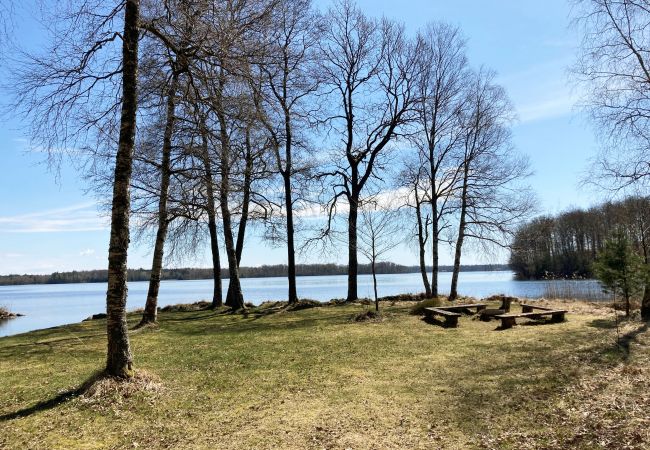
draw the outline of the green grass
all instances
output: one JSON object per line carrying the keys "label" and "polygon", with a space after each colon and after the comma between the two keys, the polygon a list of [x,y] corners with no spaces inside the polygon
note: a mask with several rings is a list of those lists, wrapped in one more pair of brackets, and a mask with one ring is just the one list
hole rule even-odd
{"label": "green grass", "polygon": [[[650,396],[639,397],[634,376],[647,387],[649,360],[645,329],[630,323],[624,331],[636,332],[625,350],[616,346],[612,315],[570,314],[566,323],[537,326],[519,326],[507,331],[495,331],[497,322],[485,323],[463,316],[458,329],[442,329],[409,314],[410,304],[383,307],[383,321],[355,323],[351,318],[367,307],[357,305],[335,306],[241,316],[209,311],[161,312],[159,327],[130,334],[136,367],[159,380],[159,388],[103,396],[60,400],[83,384],[102,366],[105,355],[105,321],[93,321],[0,339],[0,448],[235,448],[563,448],[598,448],[598,442],[613,439],[631,443],[627,448],[645,448],[650,441],[647,424]],[[635,408],[597,411],[591,401],[608,394]],[[624,425],[605,432],[595,418],[606,424],[619,414]],[[633,434],[644,424],[640,437]],[[593,385],[600,387],[585,397]],[[588,404],[590,415],[580,409]],[[129,317],[134,326],[139,316]]]}

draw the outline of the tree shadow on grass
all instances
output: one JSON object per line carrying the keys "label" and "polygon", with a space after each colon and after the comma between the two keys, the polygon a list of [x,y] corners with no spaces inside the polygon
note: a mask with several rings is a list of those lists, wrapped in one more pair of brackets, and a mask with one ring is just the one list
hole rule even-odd
{"label": "tree shadow on grass", "polygon": [[31,406],[11,413],[0,415],[0,423],[30,416],[36,413],[52,409],[77,397],[85,393],[100,377],[104,376],[104,372],[97,372],[92,375],[77,388],[68,390],[57,395],[49,399],[42,401]]}
{"label": "tree shadow on grass", "polygon": [[644,323],[643,325],[620,336],[615,343],[611,348],[605,350],[605,352],[610,354],[614,351],[620,351],[622,360],[627,361],[630,356],[630,346],[636,339],[640,334],[645,333],[648,329],[648,323]]}
{"label": "tree shadow on grass", "polygon": [[591,327],[603,329],[615,329],[616,327],[616,323],[614,320],[608,319],[597,319],[590,321],[587,325]]}
{"label": "tree shadow on grass", "polygon": [[[259,320],[270,316],[266,315],[256,317],[251,314],[247,317],[241,316],[233,320],[216,322],[208,320],[194,322],[193,326],[176,328],[173,331],[183,335],[200,335],[226,332],[230,334],[245,334],[253,332],[261,333],[269,331],[288,330],[294,330],[314,327],[318,325],[340,325],[349,323],[350,311],[341,311],[340,313],[317,316],[312,315],[306,316],[289,312],[281,318],[287,320]],[[176,321],[176,319],[167,319],[170,323]]]}
{"label": "tree shadow on grass", "polygon": [[440,319],[429,317],[423,317],[421,320],[426,323],[430,325],[434,325],[438,326],[442,328],[450,328],[446,323],[445,321]]}
{"label": "tree shadow on grass", "polygon": [[[630,345],[639,335],[648,331],[649,324],[645,322],[643,323],[638,323],[639,326],[632,330],[618,337],[616,341],[612,346],[607,348],[600,352],[600,354],[606,354],[611,356],[613,353],[620,352],[623,360],[627,360],[630,355]],[[611,319],[596,319],[588,323],[588,326],[601,329],[614,330],[617,328],[617,324],[615,320]],[[619,326],[630,322],[619,322]]]}

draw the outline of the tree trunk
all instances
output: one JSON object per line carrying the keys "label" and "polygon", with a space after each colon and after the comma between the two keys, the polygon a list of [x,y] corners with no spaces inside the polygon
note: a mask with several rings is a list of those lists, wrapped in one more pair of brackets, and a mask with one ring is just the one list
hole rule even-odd
{"label": "tree trunk", "polygon": [[223,306],[221,271],[217,226],[215,203],[214,188],[211,163],[208,149],[207,132],[204,128],[202,131],[202,156],[205,173],[205,182],[206,186],[208,225],[210,237],[213,272],[213,295],[211,309]]}
{"label": "tree trunk", "polygon": [[641,316],[644,321],[650,321],[650,281],[648,281],[645,286],[644,293],[641,306]]}
{"label": "tree trunk", "polygon": [[359,199],[358,194],[354,193],[350,196],[348,227],[348,249],[349,253],[348,258],[348,285],[347,302],[357,301],[358,297],[357,277],[358,273],[357,240],[358,203]]}
{"label": "tree trunk", "polygon": [[219,194],[227,259],[228,259],[229,283],[229,289],[232,289],[232,296],[226,299],[226,304],[235,310],[244,308],[243,296],[240,283],[236,248],[232,230],[232,222],[231,213],[229,208],[230,180],[230,147],[229,138],[227,132],[227,126],[222,97],[225,83],[225,76],[222,69],[218,81],[218,90],[215,97],[217,119],[219,120],[221,150],[220,155],[221,171],[220,192]]}
{"label": "tree trunk", "polygon": [[285,109],[285,169],[281,173],[283,177],[285,194],[287,238],[288,274],[288,301],[290,305],[298,302],[297,289],[295,253],[293,211],[293,203],[291,179],[292,169],[292,133],[291,122],[289,112]]}
{"label": "tree trunk", "polygon": [[223,306],[221,272],[220,257],[218,243],[218,236],[215,210],[214,206],[208,212],[208,225],[210,237],[213,269],[213,295],[211,308],[217,308]]}
{"label": "tree trunk", "polygon": [[162,270],[165,243],[169,224],[167,207],[168,195],[171,173],[170,163],[172,144],[172,137],[175,119],[175,99],[179,75],[175,69],[170,83],[167,100],[166,121],[162,149],[160,196],[158,212],[158,227],[153,255],[152,267],[147,297],[144,312],[139,326],[157,322],[157,303]]}
{"label": "tree trunk", "polygon": [[451,301],[455,301],[458,295],[457,288],[460,266],[462,247],[465,235],[467,206],[467,197],[469,173],[469,169],[468,162],[465,162],[464,175],[461,200],[461,208],[458,237],[456,243],[454,263],[449,299]]}
{"label": "tree trunk", "polygon": [[224,230],[224,237],[229,268],[229,289],[232,292],[231,297],[226,299],[226,304],[235,310],[244,308],[243,296],[240,283],[235,243],[233,237],[231,215],[228,204],[228,181],[222,181],[227,179],[227,175],[225,172],[222,176],[221,191],[220,195],[222,218]]}
{"label": "tree trunk", "polygon": [[372,264],[372,268],[373,286],[374,290],[375,308],[376,312],[379,312],[379,303],[378,299],[377,282],[376,276],[375,261],[374,257],[373,256]]}
{"label": "tree trunk", "polygon": [[420,270],[425,290],[425,294],[427,298],[432,298],[432,293],[427,274],[426,267],[426,251],[425,230],[426,224],[423,224],[421,210],[421,204],[418,198],[417,188],[415,191],[416,199],[416,213],[418,232],[419,256],[419,260]]}
{"label": "tree trunk", "polygon": [[123,77],[122,82],[122,100],[118,148],[115,164],[108,266],[107,311],[107,356],[105,372],[109,375],[124,378],[133,376],[133,365],[129,342],[126,316],[127,286],[127,261],[129,241],[130,188],[137,113],[137,93],[139,0],[126,0],[122,52]]}
{"label": "tree trunk", "polygon": [[431,297],[438,297],[439,293],[438,281],[439,269],[439,232],[440,234],[438,219],[438,215],[437,196],[434,195],[431,203],[432,215],[432,234],[431,238],[432,264],[431,291]]}
{"label": "tree trunk", "polygon": [[[240,264],[242,256],[245,239],[245,235],[249,213],[251,191],[253,164],[254,163],[250,141],[250,134],[248,128],[246,131],[246,166],[244,176],[243,192],[241,218],[238,227],[238,231],[235,250],[238,268]],[[232,284],[229,284],[229,286],[226,298],[226,304],[231,306],[235,301],[231,298],[234,294]]]}

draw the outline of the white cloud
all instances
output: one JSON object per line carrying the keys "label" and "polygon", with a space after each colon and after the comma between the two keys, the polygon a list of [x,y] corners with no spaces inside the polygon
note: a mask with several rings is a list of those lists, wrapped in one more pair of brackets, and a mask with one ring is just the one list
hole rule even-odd
{"label": "white cloud", "polygon": [[0,232],[9,233],[35,233],[66,232],[97,231],[107,229],[107,221],[98,213],[95,202],[87,202],[66,207],[30,213],[11,216],[0,216]]}
{"label": "white cloud", "polygon": [[521,123],[523,123],[559,117],[571,114],[577,99],[572,96],[561,93],[556,93],[557,97],[541,100],[521,105],[516,109]]}
{"label": "white cloud", "polygon": [[93,249],[88,248],[88,249],[83,250],[78,254],[81,256],[91,256],[95,254],[95,250]]}
{"label": "white cloud", "polygon": [[574,111],[574,107],[580,97],[580,93],[571,85],[567,71],[572,61],[569,57],[543,62],[515,73],[507,74],[499,78],[499,82],[505,87],[515,107],[520,123],[531,122],[571,115]]}

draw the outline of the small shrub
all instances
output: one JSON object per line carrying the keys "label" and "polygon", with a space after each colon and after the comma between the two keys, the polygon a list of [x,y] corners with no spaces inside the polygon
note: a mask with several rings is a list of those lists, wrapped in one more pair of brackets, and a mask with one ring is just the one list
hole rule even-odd
{"label": "small shrub", "polygon": [[374,301],[368,298],[360,298],[353,302],[354,303],[364,305],[370,305],[374,304]]}
{"label": "small shrub", "polygon": [[287,306],[287,311],[296,311],[300,310],[313,308],[318,307],[322,307],[323,305],[322,303],[314,300],[306,299],[302,299],[293,304]]}
{"label": "small shrub", "polygon": [[17,315],[10,312],[6,307],[0,306],[0,320],[12,318],[17,316]]}
{"label": "small shrub", "polygon": [[207,301],[199,301],[194,303],[188,304],[183,304],[169,305],[159,309],[164,312],[182,312],[197,311],[207,309],[211,307],[211,303]]}
{"label": "small shrub", "polygon": [[356,322],[378,322],[382,320],[381,314],[375,311],[371,310],[367,310],[354,316],[353,319]]}
{"label": "small shrub", "polygon": [[426,300],[426,294],[422,293],[414,294],[408,293],[406,294],[401,294],[381,297],[379,300],[389,302],[414,302],[419,301]]}
{"label": "small shrub", "polygon": [[424,300],[419,302],[411,308],[410,313],[412,315],[424,315],[424,309],[428,307],[439,307],[443,305],[443,300],[438,297],[430,299]]}

